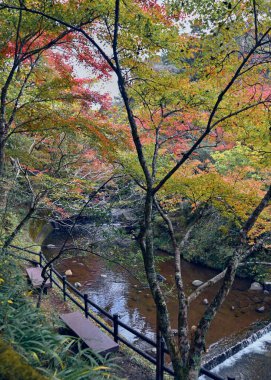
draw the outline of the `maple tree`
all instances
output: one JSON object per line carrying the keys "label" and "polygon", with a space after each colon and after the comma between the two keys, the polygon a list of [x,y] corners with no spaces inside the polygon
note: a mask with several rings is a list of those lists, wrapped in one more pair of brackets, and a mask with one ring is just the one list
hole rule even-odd
{"label": "maple tree", "polygon": [[[87,2],[82,0],[58,2],[44,6],[38,2],[0,2],[0,10],[40,17],[52,26],[56,23],[61,33],[65,32],[72,36],[73,46],[84,42],[80,56],[86,65],[95,66],[91,56],[99,57],[104,64],[104,71],[112,71],[116,75],[133,145],[132,152],[123,152],[123,146],[114,153],[127,172],[141,188],[145,198],[141,230],[138,238],[142,253],[147,279],[157,308],[161,331],[169,350],[176,379],[197,379],[206,335],[211,322],[230,289],[239,263],[264,245],[262,231],[269,227],[270,220],[263,211],[267,209],[271,195],[270,184],[268,180],[269,117],[270,97],[270,18],[268,12],[268,2],[264,0],[223,2],[203,1],[178,2],[134,1]],[[164,208],[177,197],[191,198],[196,206],[212,199],[215,208],[226,210],[238,215],[239,243],[223,272],[188,296],[184,292],[181,271],[181,252],[175,236],[174,227]],[[178,337],[174,337],[163,289],[157,278],[153,232],[153,217],[155,208],[160,214],[167,225],[174,252],[175,272],[175,288],[178,298]],[[204,313],[191,340],[188,326],[189,304],[206,288],[224,277],[219,291]],[[232,188],[233,174],[226,176],[226,172],[243,165],[244,169],[236,190]],[[242,163],[248,148],[256,152],[246,168]],[[260,167],[262,178],[252,181],[248,176]],[[227,155],[226,150],[234,162],[223,169]],[[250,193],[245,189],[249,184],[249,191],[255,185],[264,187]],[[207,160],[199,157],[203,149],[208,150]],[[242,141],[241,147],[235,144],[235,136]],[[254,228],[253,245],[249,238]],[[257,228],[258,221],[263,224]],[[216,160],[217,164],[213,165],[212,160]]]}
{"label": "maple tree", "polygon": [[[68,27],[64,30],[55,24],[53,25],[42,16],[38,19],[21,11],[17,13],[11,13],[5,9],[1,10],[1,38],[0,57],[1,63],[0,148],[0,172],[3,173],[4,163],[4,150],[7,142],[14,133],[21,133],[25,132],[34,133],[41,129],[46,130],[64,127],[74,127],[76,117],[79,127],[88,117],[88,128],[93,124],[93,116],[100,120],[99,114],[89,116],[94,106],[106,109],[109,103],[109,99],[106,95],[102,96],[91,88],[97,79],[108,75],[108,65],[98,62],[94,55],[90,53],[79,38],[75,39]],[[79,78],[74,75],[73,67],[79,60],[82,65],[89,65],[95,73],[95,78]],[[88,20],[89,25],[96,18],[93,14]],[[74,61],[70,62],[69,57],[73,51]],[[51,3],[40,2],[45,7]]]}
{"label": "maple tree", "polygon": [[[21,221],[4,243],[5,248],[37,210],[38,205],[41,201],[61,214],[65,213],[63,204],[67,208],[68,203],[64,191],[69,190],[69,195],[79,204],[85,197],[84,192],[88,192],[103,176],[97,174],[97,167],[104,168],[104,177],[110,172],[110,167],[100,162],[105,152],[112,143],[110,139],[111,125],[105,113],[111,101],[107,94],[102,95],[91,87],[99,79],[108,77],[108,65],[97,61],[95,54],[91,54],[79,37],[75,39],[68,27],[64,30],[47,22],[45,17],[37,19],[21,12],[12,14],[7,10],[1,10],[1,45],[0,49],[1,71],[1,106],[0,149],[1,196],[10,190],[12,178],[7,178],[7,187],[5,183],[5,177],[11,177],[11,166],[8,165],[9,172],[4,171],[5,161],[11,160],[18,177],[28,178],[29,189],[33,196],[28,211]],[[88,78],[81,78],[74,74],[74,67],[78,64],[91,66],[95,75]],[[8,206],[3,202],[3,211]],[[95,17],[88,18],[90,24]],[[73,60],[69,59],[73,52]]]}

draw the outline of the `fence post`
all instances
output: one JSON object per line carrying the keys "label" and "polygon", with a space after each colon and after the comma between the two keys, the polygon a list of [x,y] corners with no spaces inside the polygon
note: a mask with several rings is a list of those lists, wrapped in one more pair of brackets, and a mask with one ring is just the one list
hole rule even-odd
{"label": "fence post", "polygon": [[113,320],[114,340],[117,344],[118,340],[118,326],[119,328],[118,321],[119,315],[117,314],[113,314]]}
{"label": "fence post", "polygon": [[161,339],[161,380],[165,379],[164,378],[164,357],[165,343],[163,337]]}
{"label": "fence post", "polygon": [[51,264],[49,273],[50,279],[50,286],[53,287],[53,283],[52,279],[53,275],[52,265]]}
{"label": "fence post", "polygon": [[85,317],[88,318],[89,309],[88,304],[88,294],[84,294],[84,307]]}
{"label": "fence post", "polygon": [[62,276],[63,288],[63,297],[65,303],[66,300],[66,275],[64,275]]}
{"label": "fence post", "polygon": [[39,254],[39,264],[41,268],[42,266],[42,251],[40,251]]}
{"label": "fence post", "polygon": [[156,380],[163,380],[163,376],[162,359],[162,348],[161,346],[162,342],[162,338],[160,328],[159,320],[158,316],[158,312],[157,311],[156,324]]}

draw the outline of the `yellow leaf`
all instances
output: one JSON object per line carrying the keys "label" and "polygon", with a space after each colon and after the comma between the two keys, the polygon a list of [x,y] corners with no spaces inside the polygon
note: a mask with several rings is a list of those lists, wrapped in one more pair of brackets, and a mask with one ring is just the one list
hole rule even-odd
{"label": "yellow leaf", "polygon": [[99,366],[92,369],[95,371],[104,370],[108,370],[111,368],[104,366]]}

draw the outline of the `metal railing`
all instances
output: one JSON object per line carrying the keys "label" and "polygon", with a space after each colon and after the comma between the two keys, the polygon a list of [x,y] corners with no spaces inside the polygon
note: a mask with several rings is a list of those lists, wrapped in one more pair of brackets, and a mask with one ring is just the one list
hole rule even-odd
{"label": "metal railing", "polygon": [[[59,288],[63,295],[64,302],[68,299],[84,312],[85,318],[89,317],[110,334],[112,335],[115,342],[121,342],[144,358],[156,366],[156,380],[164,380],[164,372],[174,377],[174,370],[165,364],[165,355],[169,354],[159,330],[157,328],[156,341],[152,340],[126,324],[120,320],[118,314],[111,314],[89,299],[88,294],[81,293],[74,285],[67,281],[66,275],[61,275],[52,265],[49,269],[47,275],[50,280],[52,286],[54,285]],[[28,253],[39,258],[36,260],[32,259],[9,252],[10,255],[28,262],[34,265],[40,265],[43,269],[46,264],[47,260],[42,252],[37,253],[28,249],[10,245],[11,248]],[[144,350],[136,346],[119,333],[119,327],[127,331],[153,348],[155,348],[155,355],[153,356]],[[201,366],[200,375],[204,375],[214,380],[226,380]],[[106,319],[106,322],[97,316],[100,315]],[[92,308],[98,311],[97,312],[93,312]]]}

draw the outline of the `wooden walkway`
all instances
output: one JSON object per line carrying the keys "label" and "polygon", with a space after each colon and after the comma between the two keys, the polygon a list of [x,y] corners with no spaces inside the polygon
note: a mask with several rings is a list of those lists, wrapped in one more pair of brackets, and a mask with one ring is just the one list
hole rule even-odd
{"label": "wooden walkway", "polygon": [[93,322],[86,318],[79,312],[71,312],[73,313],[64,314],[60,315],[61,320],[80,338],[81,338],[87,347],[98,353],[102,355],[106,355],[108,353],[117,351],[119,349],[119,345],[107,335],[100,330]]}
{"label": "wooden walkway", "polygon": [[[38,267],[29,267],[31,268],[26,268],[26,271],[28,276],[31,283],[34,288],[39,289],[41,286],[43,282],[43,277],[41,276],[42,270],[42,268]],[[48,278],[45,284],[45,289],[51,287],[51,283],[49,279]]]}

